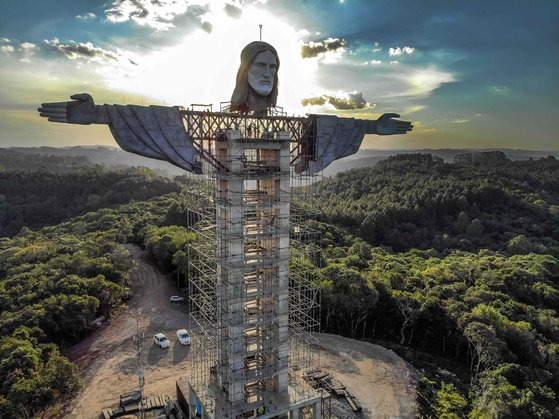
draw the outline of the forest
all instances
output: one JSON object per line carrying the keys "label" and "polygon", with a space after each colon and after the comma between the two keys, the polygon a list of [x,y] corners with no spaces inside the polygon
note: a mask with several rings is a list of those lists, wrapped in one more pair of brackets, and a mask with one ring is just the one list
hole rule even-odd
{"label": "forest", "polygon": [[[352,169],[312,185],[298,204],[319,215],[308,226],[321,232],[318,245],[323,250],[312,274],[322,293],[322,330],[373,342],[392,348],[421,372],[418,396],[421,417],[472,418],[559,417],[559,360],[559,163],[553,157],[512,162],[499,152],[458,155],[452,164],[426,154],[393,156],[370,168]],[[97,165],[73,173],[5,170],[0,174],[1,224],[3,237],[0,241],[0,416],[33,417],[58,407],[74,396],[82,384],[77,369],[60,352],[87,334],[97,316],[110,316],[125,293],[134,264],[125,243],[136,243],[146,248],[164,271],[187,273],[185,246],[197,238],[185,228],[185,219],[193,219],[190,211],[200,205],[191,192],[200,186],[188,176],[167,179],[145,168],[111,171]],[[294,259],[304,259],[306,255],[294,254]]]}

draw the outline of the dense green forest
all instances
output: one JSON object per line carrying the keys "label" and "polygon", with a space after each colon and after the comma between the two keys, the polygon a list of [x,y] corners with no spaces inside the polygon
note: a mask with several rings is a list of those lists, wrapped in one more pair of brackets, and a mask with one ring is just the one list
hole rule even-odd
{"label": "dense green forest", "polygon": [[[530,253],[512,255],[485,249],[474,252],[455,250],[443,255],[436,250],[413,250],[397,253],[378,247],[374,247],[334,226],[315,222],[311,225],[323,232],[323,259],[315,278],[322,290],[322,327],[331,332],[368,340],[395,343],[392,347],[419,368],[426,368],[422,382],[422,413],[424,417],[464,417],[469,413],[472,418],[517,417],[556,417],[559,412],[556,396],[559,384],[559,260],[551,255]],[[431,362],[422,362],[421,353],[433,355]],[[452,373],[441,373],[440,364]],[[412,348],[418,353],[408,351],[404,348]]]}
{"label": "dense green forest", "polygon": [[500,151],[458,156],[455,163],[444,163],[442,159],[426,154],[394,156],[380,162],[372,168],[354,169],[315,184],[308,204],[310,208],[323,215],[328,222],[341,226],[372,244],[389,246],[397,252],[413,248],[438,250],[457,249],[472,251],[484,248],[495,250],[519,249],[559,255],[559,162],[553,157],[536,160],[510,161]]}
{"label": "dense green forest", "polygon": [[95,166],[86,156],[59,156],[52,154],[31,154],[12,149],[0,148],[0,166],[5,170],[34,171],[41,168],[45,170],[57,172],[72,172],[77,169],[84,166]]}
{"label": "dense green forest", "polygon": [[[179,205],[176,193],[159,196],[147,201],[134,201],[133,198],[155,195],[183,188],[182,184],[162,177],[147,169],[138,169],[110,172],[98,167],[95,171],[81,169],[76,173],[54,173],[43,170],[35,172],[4,172],[0,185],[4,194],[21,198],[13,207],[11,199],[4,201],[7,214],[24,208],[21,223],[54,224],[34,231],[25,226],[13,237],[0,240],[0,417],[33,417],[72,398],[81,387],[81,380],[76,367],[60,354],[59,349],[76,342],[93,329],[93,320],[102,315],[109,317],[126,292],[135,262],[123,245],[130,242],[144,245],[163,266],[168,267],[173,263],[165,258],[183,249],[193,236],[180,226],[164,226],[175,216]],[[69,217],[61,208],[65,199],[90,203],[92,198],[112,205],[116,202],[131,201],[116,208],[102,208],[60,223],[58,219]],[[51,216],[39,218],[41,203],[53,206]],[[19,191],[15,185],[15,178],[21,181]],[[72,196],[79,189],[79,197]],[[76,204],[73,211],[80,212]]]}
{"label": "dense green forest", "polygon": [[[322,327],[331,332],[377,341],[385,341],[424,372],[420,387],[421,414],[425,417],[470,417],[474,418],[559,417],[559,259],[559,163],[553,158],[512,162],[499,152],[458,156],[451,165],[429,155],[405,155],[388,158],[372,168],[351,170],[320,182],[312,187],[304,204],[321,215],[325,223],[313,223],[322,233],[323,259],[315,277],[323,292]],[[451,371],[448,375],[436,365],[444,365]]]}
{"label": "dense green forest", "polygon": [[[322,290],[322,330],[388,345],[419,369],[422,375],[418,395],[422,417],[470,418],[559,417],[559,364],[559,163],[553,158],[511,162],[498,152],[459,157],[451,165],[429,155],[393,156],[372,168],[351,170],[313,185],[299,204],[319,213],[321,221],[308,221],[310,227],[320,231],[322,254],[314,268],[314,281]],[[201,204],[192,191],[200,186],[186,176],[166,179],[146,169],[112,172],[95,168],[79,170],[85,190],[69,212],[60,210],[79,174],[4,171],[0,184],[2,194],[19,197],[19,201],[4,199],[3,214],[19,212],[22,226],[34,224],[36,231],[24,226],[0,241],[0,389],[0,416],[33,416],[72,397],[80,386],[79,372],[57,350],[88,334],[94,317],[111,314],[125,291],[134,263],[124,245],[131,242],[145,247],[164,271],[187,273],[185,246],[196,238],[183,227]],[[38,218],[39,202],[47,202],[54,194],[52,217]],[[312,266],[303,254],[294,254],[297,261]],[[144,197],[126,189],[131,187],[144,188]],[[17,193],[14,178],[23,178]],[[51,190],[45,194],[39,185]]]}
{"label": "dense green forest", "polygon": [[9,236],[15,234],[24,226],[33,229],[55,224],[86,212],[125,203],[131,200],[144,200],[167,193],[180,191],[181,187],[178,183],[161,176],[150,170],[143,167],[119,170],[109,170],[100,165],[93,167],[80,167],[70,173],[49,171],[43,168],[35,171],[0,171],[0,236]]}

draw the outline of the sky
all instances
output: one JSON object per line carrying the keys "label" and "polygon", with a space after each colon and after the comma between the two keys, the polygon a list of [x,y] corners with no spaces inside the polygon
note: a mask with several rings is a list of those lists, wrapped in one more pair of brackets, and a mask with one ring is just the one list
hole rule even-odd
{"label": "sky", "polygon": [[559,151],[559,0],[342,0],[55,0],[0,0],[0,146],[43,146],[117,145],[106,126],[84,126],[49,123],[35,112],[40,103],[66,100],[74,93],[89,92],[98,104],[109,103],[173,105],[212,104],[215,111],[232,95],[242,47],[259,38],[259,25],[263,25],[261,39],[275,46],[280,60],[278,105],[291,114],[323,113],[373,120],[386,112],[395,112],[415,124],[414,131],[405,135],[389,136],[367,135],[361,148],[398,149],[443,148],[500,148]]}

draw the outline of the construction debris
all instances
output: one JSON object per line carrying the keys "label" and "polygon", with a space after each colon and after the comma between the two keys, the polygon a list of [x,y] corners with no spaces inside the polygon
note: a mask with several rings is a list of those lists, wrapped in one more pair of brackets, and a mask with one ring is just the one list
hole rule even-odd
{"label": "construction debris", "polygon": [[321,371],[319,368],[302,375],[303,377],[314,389],[324,389],[332,396],[339,398],[344,398],[354,412],[358,412],[363,409],[357,400],[339,380],[333,379],[329,373]]}
{"label": "construction debris", "polygon": [[[146,397],[144,400],[144,412],[153,412],[154,414],[149,414],[149,417],[160,418],[173,418],[180,419],[184,417],[168,395],[158,395],[151,397]],[[140,401],[138,397],[139,392],[133,392],[129,394],[120,396],[120,405],[115,408],[106,408],[102,410],[102,415],[103,419],[110,419],[120,417],[126,415],[133,415],[140,411]]]}

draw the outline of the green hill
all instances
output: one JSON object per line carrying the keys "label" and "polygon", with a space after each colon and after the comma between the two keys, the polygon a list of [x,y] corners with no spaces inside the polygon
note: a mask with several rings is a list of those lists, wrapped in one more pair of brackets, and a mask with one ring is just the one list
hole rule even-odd
{"label": "green hill", "polygon": [[457,156],[454,163],[446,163],[440,158],[423,154],[394,156],[380,162],[375,167],[350,170],[319,182],[313,186],[307,206],[324,216],[326,221],[344,227],[347,231],[363,238],[371,244],[389,246],[398,251],[414,248],[427,249],[459,249],[473,251],[484,248],[496,250],[523,248],[539,252],[550,252],[559,256],[559,163],[553,156],[537,160],[511,161],[499,152]]}

